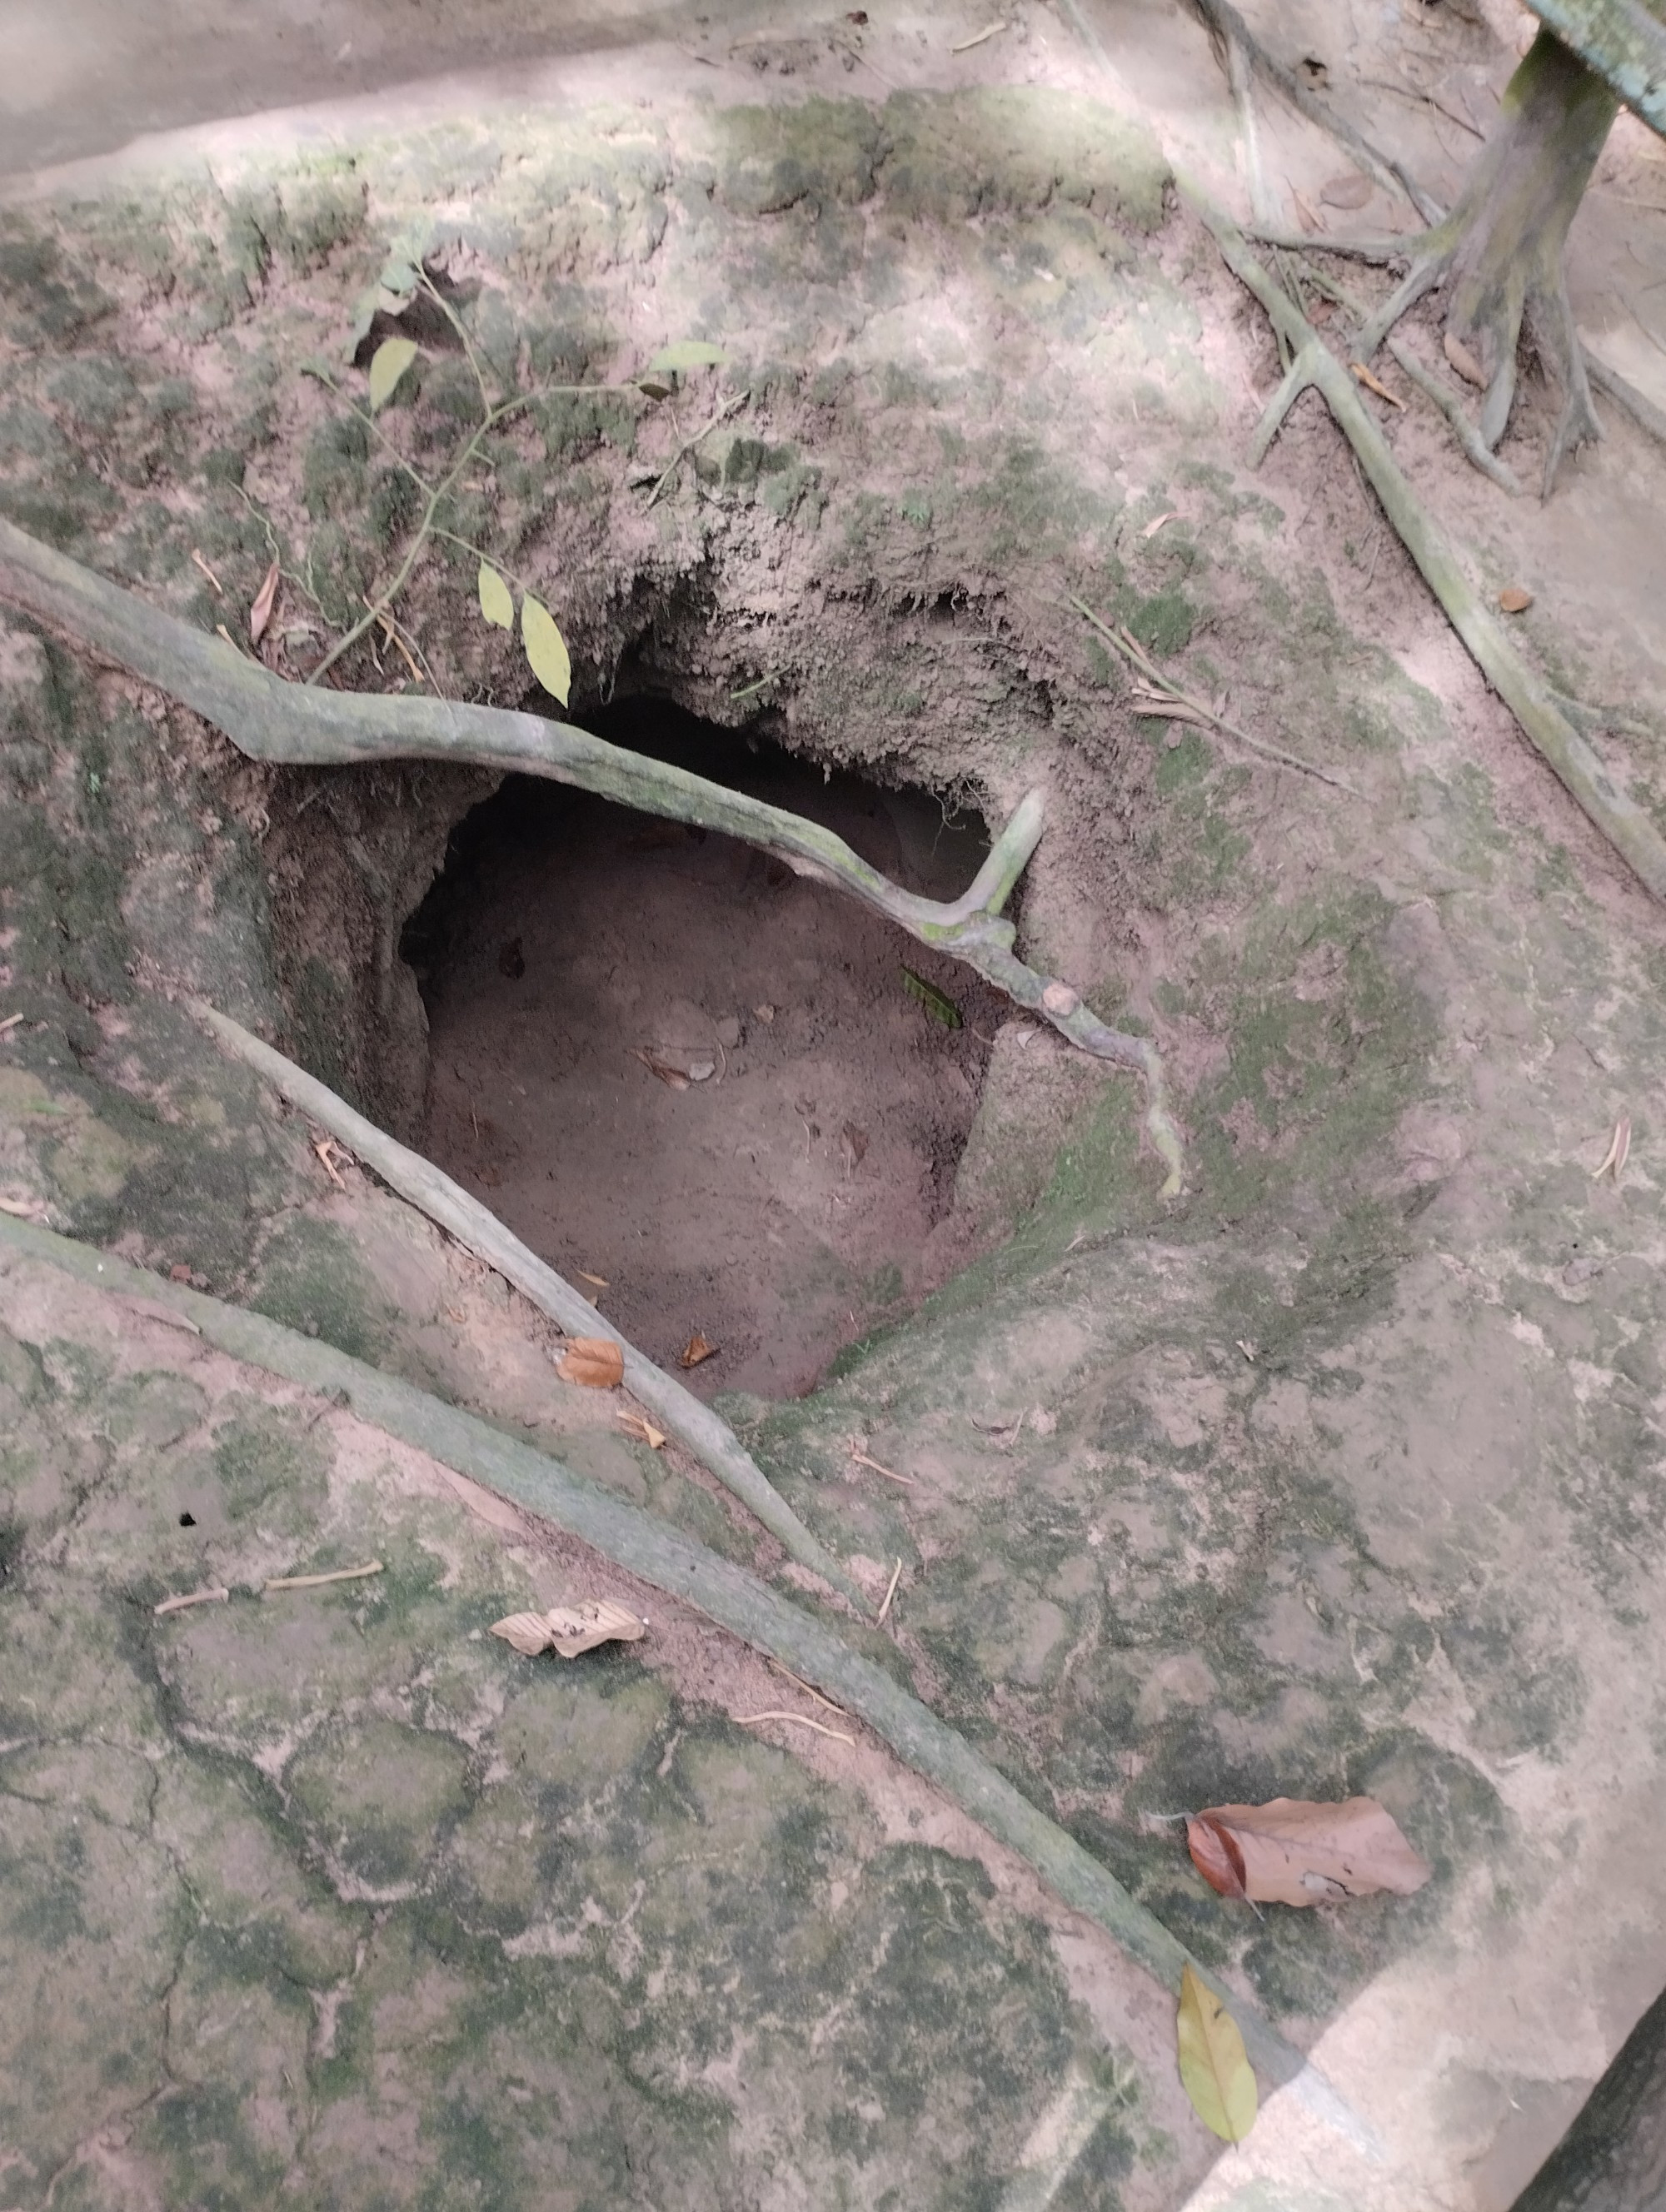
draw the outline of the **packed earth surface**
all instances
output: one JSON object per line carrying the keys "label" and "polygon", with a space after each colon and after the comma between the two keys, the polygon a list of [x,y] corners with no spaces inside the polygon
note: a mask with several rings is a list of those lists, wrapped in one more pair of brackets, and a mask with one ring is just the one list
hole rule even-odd
{"label": "packed earth surface", "polygon": [[[1253,472],[1244,447],[1280,369],[1269,326],[1173,187],[1182,167],[1243,216],[1237,115],[1203,33],[1176,9],[1005,9],[726,13],[631,21],[552,61],[496,25],[474,76],[187,130],[100,161],[35,118],[0,199],[0,516],[298,683],[400,568],[437,481],[478,425],[478,386],[526,397],[458,475],[396,605],[331,672],[349,688],[517,707],[541,698],[515,638],[482,617],[476,547],[551,610],[571,653],[571,721],[827,823],[905,888],[953,898],[1026,792],[1045,793],[1045,829],[1012,904],[1024,957],[1159,1051],[1185,1162],[1169,1193],[1139,1077],[1091,1060],[952,959],[742,844],[475,766],[276,766],[0,595],[0,2207],[622,2208],[1505,2212],[1666,1982],[1655,1845],[1666,1810],[1666,1304],[1660,1109],[1666,920],[1487,691],[1311,392]],[[467,1411],[772,1585],[910,1686],[1312,2062],[1230,2150],[1195,2118],[1175,2068],[1175,1995],[866,1729],[697,1611],[309,1386],[214,1348],[190,1291],[253,1311]],[[1511,634],[1666,830],[1666,453],[1615,410],[1542,507],[1469,473],[1441,419],[1383,363],[1383,430],[1485,594],[1531,593]],[[695,1456],[558,1376],[561,1337],[532,1305],[218,1048],[192,1000],[253,1028],[489,1204],[650,1356],[709,1400],[872,1602],[866,1620],[789,1561]],[[1473,132],[1516,58],[1518,18],[1487,9],[1260,10],[1262,34],[1326,59],[1331,94],[1449,191],[1472,143],[1419,89],[1462,80]],[[1187,1858],[1180,1816],[1206,1805],[1367,1793],[1434,1869],[1417,1894],[1262,1913],[1215,1895]],[[1591,343],[1666,404],[1666,149],[1622,119],[1575,234],[1575,308]],[[531,1660],[488,1632],[506,1613],[605,1597],[647,1621],[641,1640]],[[1248,738],[1147,712],[1085,606]],[[1314,204],[1343,157],[1319,132],[1270,110],[1261,161]],[[149,1273],[155,1297],[64,1270],[45,1230]],[[1530,377],[1505,449],[1529,478],[1554,405]],[[391,334],[421,351],[373,417],[365,368]],[[213,71],[185,125],[272,102]],[[652,374],[656,352],[689,340],[721,356]]]}

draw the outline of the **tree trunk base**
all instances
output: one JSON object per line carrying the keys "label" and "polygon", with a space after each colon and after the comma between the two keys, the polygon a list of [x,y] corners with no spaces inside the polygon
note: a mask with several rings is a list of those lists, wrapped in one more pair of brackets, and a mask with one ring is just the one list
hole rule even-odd
{"label": "tree trunk base", "polygon": [[1406,312],[1427,293],[1444,287],[1447,292],[1446,335],[1478,368],[1485,385],[1477,428],[1481,446],[1493,452],[1508,424],[1516,393],[1518,350],[1523,330],[1564,394],[1561,413],[1547,452],[1542,490],[1547,497],[1564,455],[1601,435],[1567,294],[1564,263],[1566,236],[1617,110],[1617,100],[1601,78],[1549,33],[1541,29],[1505,90],[1499,130],[1477,159],[1456,207],[1418,244],[1405,279],[1359,332],[1359,356],[1368,362]]}

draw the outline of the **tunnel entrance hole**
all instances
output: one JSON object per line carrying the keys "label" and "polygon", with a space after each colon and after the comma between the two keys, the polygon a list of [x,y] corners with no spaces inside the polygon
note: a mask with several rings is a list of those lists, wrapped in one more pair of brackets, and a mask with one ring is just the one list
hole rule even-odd
{"label": "tunnel entrance hole", "polygon": [[[405,927],[401,950],[417,978],[429,1025],[429,1079],[417,1142],[581,1290],[651,1358],[672,1367],[696,1337],[717,1348],[686,1376],[703,1396],[733,1389],[781,1398],[808,1390],[840,1348],[903,1311],[948,1270],[953,1185],[1005,1000],[959,963],[934,954],[846,896],[728,837],[660,820],[539,779],[514,775],[455,826],[442,872]],[[723,730],[658,698],[633,698],[586,718],[595,733],[822,822],[903,887],[939,899],[960,895],[988,849],[985,824],[918,790],[891,790],[804,762],[757,734]]]}

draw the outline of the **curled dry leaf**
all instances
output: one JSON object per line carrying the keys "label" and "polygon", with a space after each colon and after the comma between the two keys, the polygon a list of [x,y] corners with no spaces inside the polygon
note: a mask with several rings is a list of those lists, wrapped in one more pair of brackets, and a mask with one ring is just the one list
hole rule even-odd
{"label": "curled dry leaf", "polygon": [[569,1660],[611,1640],[639,1641],[646,1633],[646,1624],[638,1617],[609,1600],[599,1600],[553,1607],[545,1613],[523,1613],[509,1615],[492,1624],[489,1631],[526,1656],[536,1656],[550,1648]]}
{"label": "curled dry leaf", "polygon": [[1505,587],[1499,592],[1498,603],[1501,610],[1507,613],[1518,613],[1525,611],[1533,605],[1533,594],[1523,586],[1514,585]]}
{"label": "curled dry leaf", "polygon": [[717,1064],[709,1048],[660,1045],[638,1051],[636,1055],[658,1077],[677,1090],[708,1080],[715,1072]]}
{"label": "curled dry leaf", "polygon": [[1592,1180],[1601,1179],[1603,1175],[1611,1173],[1614,1184],[1618,1184],[1629,1153],[1632,1127],[1630,1116],[1622,1116],[1617,1122],[1608,1152],[1600,1165],[1593,1173]]}
{"label": "curled dry leaf", "polygon": [[1484,387],[1487,381],[1485,371],[1472,349],[1450,331],[1443,332],[1443,349],[1449,362],[1460,376],[1475,387]]}
{"label": "curled dry leaf", "polygon": [[613,1339],[581,1338],[570,1340],[556,1369],[563,1381],[588,1388],[608,1389],[619,1387],[623,1376],[623,1348]]}
{"label": "curled dry leaf", "polygon": [[1432,1869],[1409,1844],[1387,1809],[1371,1797],[1360,1796],[1330,1803],[1277,1798],[1262,1806],[1222,1805],[1187,1818],[1188,1841],[1194,1863],[1210,1886],[1226,1897],[1305,1906],[1384,1892],[1408,1896],[1426,1883]]}
{"label": "curled dry leaf", "polygon": [[715,1355],[719,1348],[703,1337],[697,1330],[692,1335],[678,1357],[678,1364],[684,1369],[691,1369]]}
{"label": "curled dry leaf", "polygon": [[1230,2142],[1242,2142],[1249,2134],[1258,2113],[1257,2087],[1239,2029],[1217,1996],[1202,1982],[1189,1962],[1183,1968],[1177,2022],[1178,2064],[1183,2086],[1199,2117],[1215,2134]]}
{"label": "curled dry leaf", "polygon": [[1181,519],[1178,510],[1168,510],[1159,514],[1144,526],[1140,533],[1142,540],[1150,540],[1169,522]]}
{"label": "curled dry leaf", "polygon": [[1395,394],[1365,364],[1357,361],[1349,363],[1350,372],[1357,381],[1396,408],[1404,409],[1406,403]]}
{"label": "curled dry leaf", "polygon": [[259,591],[251,608],[249,622],[249,634],[252,642],[258,643],[268,628],[275,605],[281,573],[279,563],[275,558],[270,566]]}

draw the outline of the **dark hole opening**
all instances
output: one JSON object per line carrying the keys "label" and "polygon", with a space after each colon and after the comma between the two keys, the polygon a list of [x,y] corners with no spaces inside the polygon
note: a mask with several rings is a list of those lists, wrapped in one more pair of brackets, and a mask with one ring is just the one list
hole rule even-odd
{"label": "dark hole opening", "polygon": [[195,1527],[196,1523],[195,1517],[189,1510],[180,1512],[178,1517],[178,1525],[183,1528]]}
{"label": "dark hole opening", "polygon": [[[429,1156],[483,1200],[653,1358],[671,1366],[696,1334],[719,1350],[687,1376],[702,1395],[735,1388],[779,1397],[807,1390],[841,1347],[903,1310],[954,1264],[945,1219],[1003,1000],[959,963],[933,953],[879,916],[746,845],[517,775],[457,825],[442,874],[406,927],[401,950],[415,971],[429,1019],[429,1076],[419,1139]],[[964,891],[988,848],[984,824],[921,791],[894,791],[804,763],[756,733],[726,732],[656,698],[632,698],[586,719],[598,734],[818,820],[902,887],[944,900]],[[904,971],[941,994],[960,1018],[948,1027]]]}

